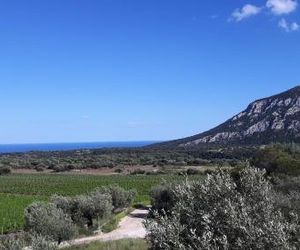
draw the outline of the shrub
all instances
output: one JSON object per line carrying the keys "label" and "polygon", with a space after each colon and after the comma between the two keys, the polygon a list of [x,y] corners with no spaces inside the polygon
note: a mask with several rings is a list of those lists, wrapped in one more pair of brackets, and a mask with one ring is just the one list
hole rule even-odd
{"label": "shrub", "polygon": [[291,150],[282,146],[277,145],[275,146],[270,146],[260,150],[252,159],[252,165],[260,169],[265,169],[269,174],[274,173],[279,174],[277,173],[292,175],[300,175],[300,154],[296,152],[296,153],[291,152]]}
{"label": "shrub", "polygon": [[57,208],[62,209],[64,212],[65,213],[71,216],[72,215],[73,205],[73,199],[69,197],[62,196],[56,195],[55,195],[51,197],[50,202],[51,203],[55,204]]}
{"label": "shrub", "polygon": [[299,176],[295,177],[287,176],[275,176],[272,180],[274,184],[274,193],[276,206],[288,217],[291,213],[295,213],[300,219],[300,178]]}
{"label": "shrub", "polygon": [[101,219],[105,218],[109,216],[113,210],[117,212],[122,210],[127,207],[131,204],[136,194],[134,190],[127,191],[120,187],[116,186],[110,186],[99,188],[87,195],[83,195],[72,198],[65,197],[61,196],[53,196],[50,201],[70,216],[75,223],[81,225],[86,224],[92,228],[94,219]]}
{"label": "shrub", "polygon": [[118,168],[113,171],[116,173],[122,173],[124,171],[122,170],[124,169]]}
{"label": "shrub", "polygon": [[109,194],[105,194],[98,192],[94,192],[93,194],[87,195],[82,195],[72,198],[60,196],[53,196],[50,201],[58,208],[63,210],[67,214],[70,216],[75,223],[82,226],[86,224],[90,229],[93,225],[93,220],[107,217],[111,212],[113,208],[112,203],[112,199]]}
{"label": "shrub", "polygon": [[32,236],[31,241],[31,249],[34,250],[58,250],[59,248],[57,243],[52,241],[54,240],[53,239],[39,235],[34,235],[36,236]]}
{"label": "shrub", "polygon": [[175,204],[175,196],[173,191],[174,185],[168,184],[163,184],[152,188],[150,192],[151,201],[152,209],[150,214],[152,214],[152,211],[156,211],[161,214],[162,213],[168,213],[171,211]]}
{"label": "shrub", "polygon": [[63,164],[61,165],[55,165],[52,167],[53,171],[58,172],[64,172],[69,171],[76,168],[75,167],[75,166],[71,164]]}
{"label": "shrub", "polygon": [[90,229],[93,225],[93,220],[108,217],[113,209],[111,196],[107,194],[98,193],[94,193],[94,194],[87,196],[82,195],[80,196],[75,197],[73,201],[72,200],[71,213],[72,219],[78,224],[86,224]]}
{"label": "shrub", "polygon": [[54,204],[50,203],[48,204],[39,202],[29,205],[25,210],[25,228],[31,233],[40,235],[51,238],[59,244],[64,240],[68,240],[74,237],[77,233],[77,229],[69,215],[65,214],[63,210],[59,208]]}
{"label": "shrub", "polygon": [[201,174],[201,171],[197,169],[192,168],[188,168],[190,169],[187,169],[186,174],[189,175],[196,175]]}
{"label": "shrub", "polygon": [[187,182],[176,187],[172,192],[176,202],[170,214],[163,214],[155,213],[155,219],[148,219],[145,224],[149,234],[149,239],[152,249],[160,250],[177,249],[291,249],[299,247],[295,241],[293,235],[297,233],[298,227],[296,217],[294,222],[288,222],[275,207],[270,185],[264,176],[265,172],[250,168],[242,170],[239,180],[235,181],[228,173],[220,170],[213,174],[208,176],[204,182]]}
{"label": "shrub", "polygon": [[135,169],[134,171],[130,172],[130,175],[143,175],[147,172],[145,170],[139,169]]}
{"label": "shrub", "polygon": [[18,239],[14,237],[10,237],[2,240],[0,240],[0,250],[23,250],[23,249],[25,245],[25,241],[22,239]]}
{"label": "shrub", "polygon": [[115,211],[120,211],[126,208],[131,204],[134,199],[136,195],[136,191],[135,190],[131,190],[127,191],[124,189],[118,186],[110,185],[112,186],[103,187],[93,192],[92,191],[92,195],[96,195],[98,193],[102,193],[110,195],[112,199],[112,204]]}
{"label": "shrub", "polygon": [[6,166],[0,166],[0,176],[3,175],[7,175],[11,173],[11,168]]}
{"label": "shrub", "polygon": [[43,172],[45,170],[46,166],[44,165],[39,165],[35,167],[35,170],[38,172]]}

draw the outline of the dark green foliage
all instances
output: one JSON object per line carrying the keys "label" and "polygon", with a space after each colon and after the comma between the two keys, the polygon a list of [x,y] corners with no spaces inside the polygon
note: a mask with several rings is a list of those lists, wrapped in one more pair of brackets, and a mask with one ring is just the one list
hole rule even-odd
{"label": "dark green foliage", "polygon": [[131,175],[143,175],[147,172],[145,170],[139,169],[135,169],[135,170],[130,172]]}
{"label": "dark green foliage", "polygon": [[173,184],[168,184],[166,183],[152,188],[150,193],[151,199],[151,206],[152,204],[151,212],[156,211],[161,214],[162,213],[170,213],[176,202],[174,191],[175,185]]}
{"label": "dark green foliage", "polygon": [[202,172],[198,170],[193,168],[189,168],[189,170],[188,168],[186,172],[187,174],[188,175],[196,175],[201,173]]}
{"label": "dark green foliage", "polygon": [[295,213],[300,219],[300,177],[298,176],[276,175],[278,176],[272,176],[272,181],[274,185],[274,194],[276,198],[276,201],[277,205],[286,216],[288,216],[292,213]]}
{"label": "dark green foliage", "polygon": [[7,175],[11,173],[11,168],[6,166],[0,166],[0,175]]}
{"label": "dark green foliage", "polygon": [[260,169],[265,169],[269,174],[273,173],[277,174],[298,175],[300,174],[300,152],[292,150],[292,148],[287,146],[279,145],[272,145],[258,151],[251,161],[252,165]]}

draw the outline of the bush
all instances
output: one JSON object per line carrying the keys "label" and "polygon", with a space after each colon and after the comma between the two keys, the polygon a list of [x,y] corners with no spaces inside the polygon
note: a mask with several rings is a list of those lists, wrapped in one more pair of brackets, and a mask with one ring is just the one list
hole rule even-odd
{"label": "bush", "polygon": [[296,217],[293,222],[288,222],[283,216],[275,207],[271,187],[264,176],[265,172],[250,168],[242,170],[238,181],[234,181],[230,174],[220,170],[213,174],[208,176],[204,182],[189,182],[177,186],[172,193],[175,198],[175,204],[170,214],[163,214],[155,213],[155,219],[148,219],[145,224],[149,234],[148,238],[152,248],[158,250],[162,249],[166,250],[170,249],[288,249],[299,248],[293,236],[299,230]]}
{"label": "bush", "polygon": [[73,199],[69,197],[55,195],[51,197],[50,202],[51,203],[55,204],[57,208],[61,209],[65,212],[64,213],[69,215],[72,216],[73,210],[74,208]]}
{"label": "bush", "polygon": [[52,167],[53,171],[58,172],[64,172],[69,171],[76,168],[75,167],[75,166],[71,164],[63,164],[61,165],[55,165]]}
{"label": "bush", "polygon": [[90,229],[93,225],[93,220],[96,219],[104,218],[109,216],[113,208],[112,203],[112,197],[108,194],[97,192],[96,191],[88,195],[82,195],[72,198],[60,196],[54,196],[51,198],[51,202],[56,205],[57,208],[62,209],[65,213],[69,215],[76,224],[81,225],[87,224]]}
{"label": "bush", "polygon": [[93,227],[93,219],[97,219],[104,218],[108,217],[110,215],[113,208],[112,203],[112,197],[109,195],[96,192],[89,196],[80,196],[75,199],[75,204],[77,205],[79,218],[83,218],[89,227]]}
{"label": "bush", "polygon": [[12,237],[7,238],[2,240],[0,240],[0,250],[23,250],[23,249],[25,245],[25,241],[21,239],[19,239]]}
{"label": "bush", "polygon": [[187,169],[186,174],[189,175],[196,175],[201,174],[201,171],[197,169],[192,168],[188,168],[190,169]]}
{"label": "bush", "polygon": [[63,210],[59,208],[54,204],[50,203],[49,204],[38,202],[39,203],[34,203],[28,206],[25,210],[25,227],[30,233],[52,238],[54,241],[58,242],[58,244],[65,240],[69,240],[75,236],[77,232],[77,229],[69,215],[65,214]]}
{"label": "bush", "polygon": [[171,211],[175,204],[175,196],[173,191],[174,187],[174,185],[168,184],[163,184],[152,188],[150,193],[152,209],[151,210],[151,215],[153,211],[157,211],[159,214],[164,213],[168,213]]}
{"label": "bush", "polygon": [[96,191],[92,192],[92,195],[96,195],[98,193],[102,193],[110,195],[112,199],[112,204],[115,212],[121,211],[128,207],[133,201],[136,195],[136,191],[135,190],[131,190],[127,191],[124,189],[118,186],[112,186],[109,186],[98,189]]}
{"label": "bush", "polygon": [[54,240],[53,239],[39,235],[34,235],[36,236],[32,236],[31,243],[31,249],[34,250],[58,250],[59,248],[57,243],[52,241]]}
{"label": "bush", "polygon": [[124,169],[118,168],[113,171],[116,173],[122,173],[124,171],[122,170]]}
{"label": "bush", "polygon": [[286,216],[289,216],[289,214],[294,213],[300,218],[300,178],[299,176],[295,177],[287,176],[275,176],[272,180],[274,184],[274,193],[276,205]]}
{"label": "bush", "polygon": [[11,168],[6,166],[0,166],[0,176],[3,175],[7,175],[11,173]]}
{"label": "bush", "polygon": [[147,172],[145,170],[139,169],[135,169],[134,171],[130,172],[130,175],[143,175]]}
{"label": "bush", "polygon": [[252,159],[252,165],[260,169],[265,169],[269,174],[274,173],[278,174],[278,173],[290,175],[300,175],[300,154],[293,152],[288,148],[281,146],[277,145],[275,146],[270,146],[260,150]]}
{"label": "bush", "polygon": [[46,168],[45,165],[39,165],[35,167],[35,170],[38,172],[43,172],[45,169]]}

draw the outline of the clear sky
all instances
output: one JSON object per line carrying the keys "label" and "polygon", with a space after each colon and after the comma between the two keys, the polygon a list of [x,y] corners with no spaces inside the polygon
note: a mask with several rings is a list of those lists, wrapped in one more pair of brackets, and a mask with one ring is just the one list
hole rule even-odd
{"label": "clear sky", "polygon": [[74,142],[144,140],[164,140],[192,135],[210,128],[229,118],[246,107],[249,102],[290,88],[300,83],[300,8],[295,0],[224,0],[212,1],[190,0],[14,0],[0,1],[0,143]]}

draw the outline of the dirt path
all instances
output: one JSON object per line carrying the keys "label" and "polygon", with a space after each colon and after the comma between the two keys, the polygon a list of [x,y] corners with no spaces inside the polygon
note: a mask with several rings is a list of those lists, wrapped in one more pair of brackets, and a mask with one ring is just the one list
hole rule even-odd
{"label": "dirt path", "polygon": [[[76,239],[70,242],[69,245],[81,245],[90,243],[96,241],[109,241],[122,239],[135,238],[145,238],[146,234],[146,231],[143,225],[143,221],[144,221],[148,213],[148,210],[144,209],[136,209],[131,213],[120,221],[119,226],[117,229],[109,233],[104,233],[89,237],[79,238],[81,239]],[[64,244],[65,247],[68,244]]]}

